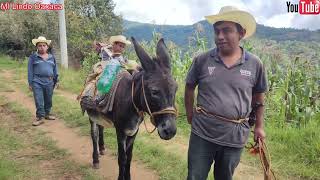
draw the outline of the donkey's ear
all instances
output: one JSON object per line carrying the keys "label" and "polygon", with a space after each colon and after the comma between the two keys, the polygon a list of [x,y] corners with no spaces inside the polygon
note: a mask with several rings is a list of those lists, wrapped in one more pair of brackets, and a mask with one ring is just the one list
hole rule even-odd
{"label": "donkey's ear", "polygon": [[131,37],[132,41],[133,42],[135,51],[137,55],[140,60],[142,66],[145,71],[147,71],[153,68],[155,64],[154,63],[152,59],[150,57],[140,45],[135,39],[136,38]]}
{"label": "donkey's ear", "polygon": [[157,46],[156,52],[159,62],[160,60],[160,64],[170,72],[171,68],[170,61],[170,56],[168,52],[167,48],[164,42],[163,38],[162,38],[158,41]]}

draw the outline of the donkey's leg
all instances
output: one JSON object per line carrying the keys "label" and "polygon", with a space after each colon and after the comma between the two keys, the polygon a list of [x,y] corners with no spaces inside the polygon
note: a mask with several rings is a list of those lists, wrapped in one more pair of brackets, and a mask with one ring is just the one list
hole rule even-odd
{"label": "donkey's leg", "polygon": [[93,167],[94,169],[98,169],[99,167],[99,161],[98,146],[97,141],[98,143],[98,131],[97,124],[93,122],[90,119],[91,129],[91,134],[93,149],[92,157],[93,159]]}
{"label": "donkey's leg", "polygon": [[127,160],[126,149],[126,141],[127,137],[122,130],[116,127],[117,136],[118,150],[118,159],[119,173],[118,180],[125,180],[125,168]]}
{"label": "donkey's leg", "polygon": [[135,135],[131,136],[128,136],[126,142],[126,150],[127,160],[125,168],[125,180],[131,180],[130,168],[131,164],[132,156],[133,147],[136,136],[138,132],[138,130]]}
{"label": "donkey's leg", "polygon": [[104,155],[105,153],[104,137],[104,127],[100,125],[97,125],[98,127],[99,138],[98,139],[99,149],[100,155]]}

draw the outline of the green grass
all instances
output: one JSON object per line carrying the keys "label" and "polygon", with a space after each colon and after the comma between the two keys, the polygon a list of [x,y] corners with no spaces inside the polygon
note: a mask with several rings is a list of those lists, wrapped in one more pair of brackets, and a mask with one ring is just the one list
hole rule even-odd
{"label": "green grass", "polygon": [[275,129],[272,127],[267,127],[268,139],[270,152],[272,152],[273,166],[281,172],[285,174],[292,174],[296,176],[301,177],[315,179],[320,179],[320,155],[320,141],[319,124],[315,123],[309,123],[305,128],[297,129],[288,125],[288,127],[280,129],[281,128]]}
{"label": "green grass", "polygon": [[151,167],[151,168],[156,169],[160,176],[160,179],[186,179],[187,171],[187,163],[186,159],[182,159],[174,153],[166,151],[163,147],[155,143],[151,143],[150,138],[146,135],[140,135],[140,133],[136,140],[134,147],[134,154],[136,154],[140,160],[141,160],[146,164]]}
{"label": "green grass", "polygon": [[[12,133],[12,131],[6,126],[2,124],[0,127],[0,145],[1,143],[0,150],[0,179],[38,179],[39,174],[33,169],[28,166],[29,161],[22,161],[14,160],[14,155],[18,153],[22,149],[27,148],[26,144],[25,144],[24,140]],[[4,97],[0,97],[0,104],[2,104],[2,108],[4,107],[19,110],[19,117],[22,123],[26,122],[29,119],[27,118],[28,114],[24,111],[21,111],[21,109],[17,109],[17,105],[7,102]]]}
{"label": "green grass", "polygon": [[0,127],[0,145],[1,143],[0,150],[0,179],[10,179],[8,178],[18,179],[27,176],[31,175],[30,174],[26,174],[24,173],[28,171],[28,169],[23,167],[23,166],[7,157],[21,148],[23,147],[21,140],[20,140],[11,134],[8,130],[3,127]]}
{"label": "green grass", "polygon": [[[39,171],[37,164],[46,161],[51,163],[55,163],[53,167],[54,169],[54,173],[49,175],[51,179],[57,179],[62,177],[65,175],[72,175],[69,177],[82,177],[82,179],[99,179],[94,173],[90,167],[77,165],[75,162],[67,159],[69,155],[65,150],[58,148],[53,140],[47,137],[43,131],[33,130],[30,124],[32,116],[30,112],[19,104],[12,102],[7,102],[2,96],[0,99],[0,104],[4,104],[3,108],[13,113],[18,125],[13,125],[14,127],[0,126],[0,179],[42,179],[46,169]],[[18,128],[21,133],[22,134],[14,132],[9,128]],[[37,153],[30,156],[23,155],[31,150],[32,153]],[[16,158],[20,156],[23,158]]]}
{"label": "green grass", "polygon": [[60,118],[64,120],[67,126],[72,127],[79,127],[81,130],[82,134],[85,134],[89,135],[89,129],[90,125],[87,114],[83,115],[80,106],[80,104],[72,103],[64,97],[63,96],[55,95],[53,98],[53,104],[54,104],[53,108],[53,112],[59,116]]}
{"label": "green grass", "polygon": [[20,66],[19,63],[15,62],[17,61],[13,61],[7,56],[5,56],[0,54],[0,67],[6,69],[13,69],[17,67],[18,66]]}
{"label": "green grass", "polygon": [[76,94],[79,94],[83,87],[84,81],[83,75],[82,75],[80,71],[76,71],[71,69],[65,70],[67,69],[60,68],[59,71],[59,88],[63,89]]}
{"label": "green grass", "polygon": [[13,88],[8,84],[7,83],[2,76],[1,78],[0,76],[0,92],[12,92],[13,90]]}

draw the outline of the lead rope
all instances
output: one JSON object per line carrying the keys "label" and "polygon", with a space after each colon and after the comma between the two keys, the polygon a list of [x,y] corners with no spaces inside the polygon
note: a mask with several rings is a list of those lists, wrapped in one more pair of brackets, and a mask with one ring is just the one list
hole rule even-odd
{"label": "lead rope", "polygon": [[[152,133],[154,132],[156,128],[154,120],[154,116],[156,115],[167,114],[172,114],[176,116],[177,116],[177,110],[173,107],[168,107],[156,112],[154,112],[152,113],[147,100],[144,87],[144,79],[142,74],[142,91],[144,98],[145,103],[148,111],[147,113],[149,114],[151,123],[154,125],[154,129],[151,131],[149,131],[146,124],[146,120],[144,118],[144,124],[147,132],[151,134]],[[132,82],[132,95],[131,93],[132,100],[134,107],[139,115],[140,117],[144,117],[144,112],[139,110],[135,104],[133,100],[134,82],[133,80]]]}
{"label": "lead rope", "polygon": [[146,106],[147,106],[148,114],[149,114],[151,123],[154,125],[154,129],[152,131],[148,131],[146,123],[146,120],[144,120],[144,124],[147,131],[147,132],[151,134],[152,133],[155,131],[156,127],[154,123],[154,118],[149,107],[146,97],[144,87],[144,79],[142,74],[142,90]]}
{"label": "lead rope", "polygon": [[265,143],[262,139],[258,138],[259,150],[259,155],[260,159],[264,172],[264,179],[267,180],[272,180],[272,179],[276,180],[275,174],[271,168],[271,158],[269,152],[268,154],[268,149]]}
{"label": "lead rope", "polygon": [[248,148],[251,154],[255,155],[255,154],[259,153],[259,156],[260,160],[264,173],[264,180],[276,180],[276,177],[272,169],[271,168],[271,158],[269,152],[268,154],[268,149],[264,141],[260,138],[258,138],[258,142],[255,143],[255,145],[252,145]]}
{"label": "lead rope", "polygon": [[[133,96],[134,94],[134,81],[132,81],[132,87],[131,96],[134,107],[136,110],[140,118],[141,117],[143,119],[145,128],[147,132],[151,134],[155,131],[156,127],[154,125],[154,129],[150,131],[148,129],[146,124],[146,120],[144,118],[144,113],[143,111],[139,111],[139,110],[134,102]],[[143,81],[143,76],[142,78],[142,83]],[[144,93],[144,89],[143,87],[143,91]],[[142,86],[144,87],[143,83]],[[147,107],[149,108],[148,105]]]}

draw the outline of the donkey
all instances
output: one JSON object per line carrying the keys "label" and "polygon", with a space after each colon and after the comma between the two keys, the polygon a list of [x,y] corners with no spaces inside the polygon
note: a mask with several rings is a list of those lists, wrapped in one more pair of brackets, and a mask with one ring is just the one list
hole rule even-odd
{"label": "donkey", "polygon": [[98,125],[94,119],[101,118],[112,121],[116,131],[118,147],[118,157],[119,173],[118,180],[131,180],[130,167],[132,156],[133,144],[139,129],[139,126],[143,120],[144,111],[150,115],[152,124],[154,125],[161,139],[168,140],[174,137],[176,133],[176,118],[177,112],[174,106],[175,96],[178,86],[172,76],[171,71],[170,56],[162,38],[157,42],[156,57],[151,58],[134,38],[132,37],[134,48],[142,66],[142,70],[136,73],[132,76],[128,74],[123,77],[119,83],[118,89],[115,95],[115,100],[113,106],[113,111],[107,114],[103,114],[94,110],[86,110],[91,124],[91,134],[93,145],[93,168],[99,168],[99,162],[98,145],[101,156],[104,154],[103,130],[103,126]]}

